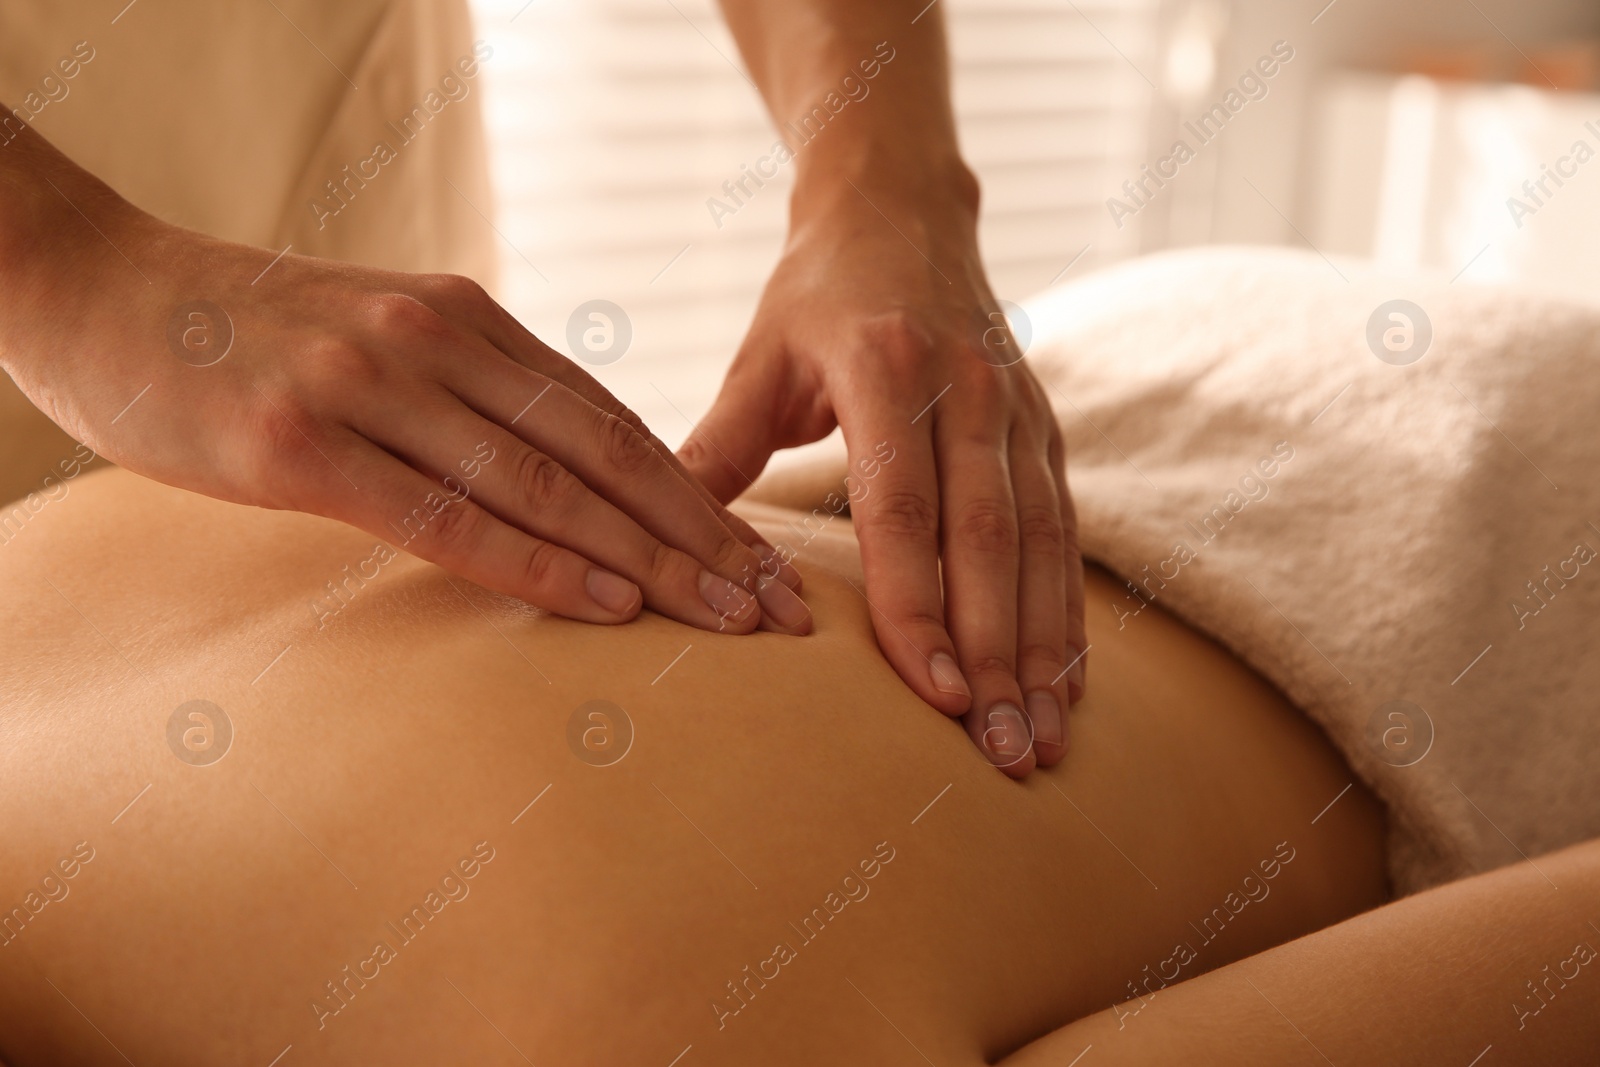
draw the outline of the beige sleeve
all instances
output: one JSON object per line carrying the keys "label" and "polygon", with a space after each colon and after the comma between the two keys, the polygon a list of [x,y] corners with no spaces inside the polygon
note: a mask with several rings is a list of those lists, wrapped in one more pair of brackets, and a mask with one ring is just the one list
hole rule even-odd
{"label": "beige sleeve", "polygon": [[[0,0],[0,97],[52,143],[138,206],[168,221],[230,240],[406,271],[440,271],[471,275],[493,290],[496,259],[481,99],[482,67],[494,62],[490,46],[475,43],[465,0],[278,0],[273,3],[213,3],[206,0],[109,0],[93,4],[49,5]],[[0,374],[0,502],[15,500],[34,488],[74,446]]]}

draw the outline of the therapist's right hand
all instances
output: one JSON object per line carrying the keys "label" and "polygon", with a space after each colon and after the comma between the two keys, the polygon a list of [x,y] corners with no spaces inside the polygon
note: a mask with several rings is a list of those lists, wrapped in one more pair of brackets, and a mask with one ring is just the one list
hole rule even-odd
{"label": "therapist's right hand", "polygon": [[474,283],[461,277],[388,272],[228,243],[168,225],[132,208],[98,183],[73,185],[58,172],[54,181],[25,190],[37,214],[20,241],[14,226],[1,252],[31,269],[7,271],[7,305],[0,309],[0,361],[34,402],[66,431],[121,466],[174,486],[239,503],[309,512],[349,523],[478,584],[568,617],[598,623],[627,622],[644,607],[708,631],[808,633],[812,616],[795,591],[799,578],[746,523],[724,510],[630,412],[580,368],[536,339]]}

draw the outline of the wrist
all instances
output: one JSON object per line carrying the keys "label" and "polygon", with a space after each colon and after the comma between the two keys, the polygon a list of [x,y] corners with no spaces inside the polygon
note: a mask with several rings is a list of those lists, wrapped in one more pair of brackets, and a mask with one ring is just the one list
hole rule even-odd
{"label": "wrist", "polygon": [[[150,218],[96,177],[81,168],[29,126],[19,127],[15,119],[0,134],[0,249],[27,257],[30,252],[76,242],[80,227],[92,237],[96,227],[104,234],[138,224]],[[33,268],[33,261],[7,257],[0,268],[10,275]],[[0,103],[0,115],[10,118],[10,110]],[[105,244],[106,237],[94,238]]]}
{"label": "wrist", "polygon": [[132,246],[135,230],[154,220],[67,159],[30,128],[7,139],[0,137],[0,282],[9,296],[0,314],[0,367],[14,373],[43,352],[34,342],[39,326],[73,316],[74,298],[86,291],[105,292],[117,277],[115,271],[128,269],[118,250]]}
{"label": "wrist", "polygon": [[827,224],[831,220],[884,212],[902,227],[908,219],[922,228],[975,236],[981,190],[977,178],[951,145],[947,151],[930,151],[925,145],[919,151],[906,151],[885,140],[865,139],[858,143],[840,143],[817,149],[809,158],[797,157],[796,183],[790,202],[790,232],[800,232]]}

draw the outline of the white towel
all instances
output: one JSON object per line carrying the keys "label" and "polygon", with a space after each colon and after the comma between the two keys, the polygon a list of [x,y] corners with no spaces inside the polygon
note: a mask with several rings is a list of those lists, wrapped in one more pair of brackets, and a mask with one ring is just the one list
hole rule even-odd
{"label": "white towel", "polygon": [[[1029,305],[1035,337],[1028,357],[1050,392],[1069,447],[1069,472],[1087,554],[1138,586],[1149,598],[1230,647],[1316,720],[1390,811],[1390,867],[1396,891],[1404,894],[1600,835],[1600,473],[1600,310],[1525,291],[1382,273],[1371,267],[1281,250],[1205,249],[1140,259],[1046,294]],[[1123,626],[1139,626],[1137,597],[1119,600]]]}

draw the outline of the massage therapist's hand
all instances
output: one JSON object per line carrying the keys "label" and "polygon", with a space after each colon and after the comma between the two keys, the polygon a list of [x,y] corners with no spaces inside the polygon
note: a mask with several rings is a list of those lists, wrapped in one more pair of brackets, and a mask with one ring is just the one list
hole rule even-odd
{"label": "massage therapist's hand", "polygon": [[[826,194],[797,193],[791,236],[719,397],[681,453],[687,465],[724,501],[740,493],[776,450],[816,440],[841,425],[852,461],[851,500],[878,641],[907,684],[947,715],[965,714],[968,731],[997,765],[1018,776],[1062,758],[1065,740],[1063,709],[1082,695],[1084,634],[1082,576],[1060,436],[1047,399],[1006,330],[984,278],[975,240],[976,189],[962,182],[912,196],[862,176]],[[860,468],[881,441],[895,449],[891,462]]]}
{"label": "massage therapist's hand", "polygon": [[572,618],[601,623],[626,622],[645,606],[691,625],[739,634],[763,627],[805,633],[810,614],[773,565],[762,575],[764,542],[705,493],[631,413],[573,364],[538,341],[473,283],[458,277],[392,273],[268,251],[219,241],[157,222],[41,147],[35,160],[60,190],[18,182],[15,158],[9,174],[36,220],[21,227],[6,219],[5,261],[31,269],[9,272],[6,305],[0,313],[0,358],[25,392],[64,429],[122,466],[167,483],[238,503],[311,512],[350,523],[477,583]]}
{"label": "massage therapist's hand", "polygon": [[[1060,437],[1042,388],[1018,357],[983,275],[976,242],[977,184],[960,158],[951,103],[942,8],[923,0],[719,0],[788,153],[775,154],[795,171],[789,240],[717,401],[679,454],[724,502],[741,492],[776,449],[812,441],[841,426],[853,463],[852,508],[878,642],[905,682],[938,710],[963,717],[969,734],[990,761],[1017,778],[1064,757],[1067,707],[1084,689],[1082,571]],[[739,194],[772,196],[751,187],[751,176],[773,178],[770,164],[760,159],[738,179]],[[893,449],[893,461],[872,466],[880,442]]]}

